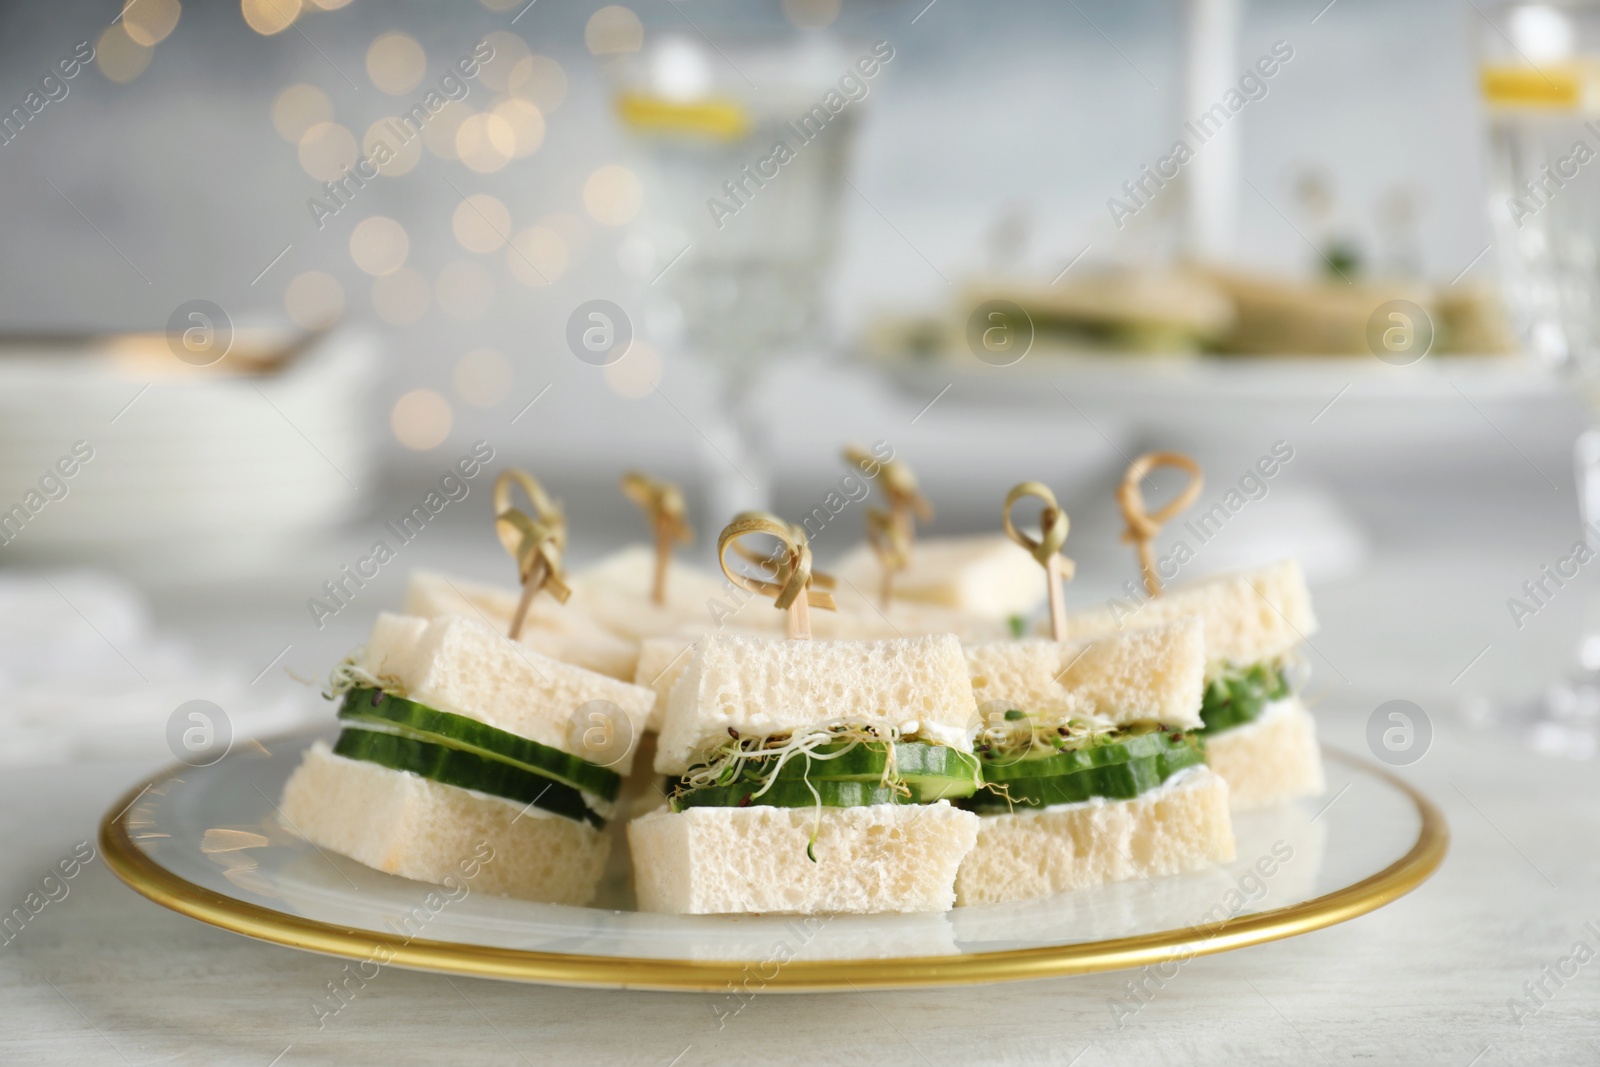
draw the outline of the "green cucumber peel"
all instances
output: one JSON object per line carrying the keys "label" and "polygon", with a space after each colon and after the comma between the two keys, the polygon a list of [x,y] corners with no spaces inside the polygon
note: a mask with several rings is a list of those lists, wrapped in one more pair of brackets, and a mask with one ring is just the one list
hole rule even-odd
{"label": "green cucumber peel", "polygon": [[1203,733],[1213,734],[1245,724],[1258,718],[1267,705],[1288,695],[1290,688],[1284,667],[1276,663],[1259,663],[1247,668],[1230,671],[1212,679],[1207,685],[1202,702],[1201,717],[1204,724]]}
{"label": "green cucumber peel", "polygon": [[[897,794],[901,802],[924,803],[973,795],[983,782],[976,757],[943,745],[911,741],[840,739],[823,736],[795,741],[787,740],[772,748],[737,748],[735,758],[726,758],[714,767],[696,767],[686,776],[670,780],[673,799],[694,794],[687,806],[741,806],[751,803],[767,803],[764,798],[777,789],[775,806],[844,807],[888,802],[888,794]],[[832,789],[836,785],[872,788],[868,789]]]}
{"label": "green cucumber peel", "polygon": [[459,750],[504,763],[526,772],[536,774],[609,802],[615,800],[621,790],[622,776],[570,753],[531,740],[465,716],[442,711],[377,689],[359,688],[348,691],[338,714],[341,721],[394,733],[412,739]]}
{"label": "green cucumber peel", "polygon": [[1016,759],[984,760],[982,766],[984,782],[991,783],[1027,778],[1042,778],[1068,774],[1167,753],[1182,748],[1200,747],[1203,755],[1203,742],[1196,734],[1167,730],[1155,725],[1144,725],[1124,728],[1096,735],[1084,742],[1053,752],[1045,750]]}
{"label": "green cucumber peel", "polygon": [[[881,781],[890,769],[892,759],[894,779],[902,781],[948,779],[957,784],[967,780],[975,789],[978,783],[978,761],[973,755],[942,745],[919,742],[895,742],[891,754],[888,743],[863,742],[839,747],[832,751],[822,750],[799,754],[786,761],[775,773],[778,778],[808,778],[815,781],[857,780],[864,781]],[[748,781],[763,781],[766,777],[756,765],[747,765]]]}
{"label": "green cucumber peel", "polygon": [[1178,772],[1204,763],[1203,748],[1184,745],[1154,755],[1052,776],[1013,779],[987,786],[963,805],[981,813],[1007,812],[1017,807],[1034,808],[1081,802],[1096,797],[1111,799],[1131,799],[1159,786]]}
{"label": "green cucumber peel", "polygon": [[332,750],[342,757],[373,763],[393,770],[407,772],[444,784],[495,796],[539,808],[550,813],[603,828],[606,820],[590,808],[580,791],[561,782],[476,753],[420,740],[389,731],[375,731],[353,726],[343,729]]}

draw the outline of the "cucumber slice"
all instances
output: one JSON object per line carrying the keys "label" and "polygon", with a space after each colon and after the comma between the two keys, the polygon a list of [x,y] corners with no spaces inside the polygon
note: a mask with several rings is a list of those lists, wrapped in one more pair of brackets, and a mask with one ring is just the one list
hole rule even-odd
{"label": "cucumber slice", "polygon": [[440,783],[476,791],[535,806],[552,813],[603,828],[604,820],[590,809],[577,789],[548,777],[478,754],[391,733],[351,727],[343,729],[332,750],[340,756],[371,762],[395,770],[414,773]]}
{"label": "cucumber slice", "polygon": [[676,812],[692,807],[724,807],[769,806],[795,808],[816,806],[819,802],[825,807],[851,807],[884,804],[910,804],[918,802],[916,788],[909,797],[892,788],[861,781],[812,781],[809,788],[805,780],[781,778],[759,796],[754,796],[761,783],[748,782],[690,790],[673,798],[672,807]]}
{"label": "cucumber slice", "polygon": [[[888,764],[888,744],[868,742],[847,747],[841,746],[824,747],[812,755],[799,755],[789,758],[777,772],[779,779],[808,778],[813,781],[880,781]],[[944,745],[915,742],[894,743],[896,777],[908,782],[947,778],[954,786],[964,781],[975,788],[978,780],[977,758]],[[757,765],[751,765],[750,772],[756,780],[764,780],[767,774]]]}
{"label": "cucumber slice", "polygon": [[519,736],[465,716],[442,711],[374,689],[361,688],[348,692],[338,714],[344,722],[396,728],[403,736],[476,754],[552,779],[578,790],[587,791],[607,801],[614,801],[621,789],[621,775],[563,751]]}
{"label": "cucumber slice", "polygon": [[1215,733],[1250,722],[1257,718],[1268,703],[1287,695],[1289,686],[1282,670],[1274,664],[1262,663],[1251,667],[1241,673],[1214,678],[1208,685],[1203,698],[1201,713],[1205,733]]}
{"label": "cucumber slice", "polygon": [[[807,781],[816,786],[825,806],[842,807],[892,802],[886,796],[897,791],[881,785],[888,760],[888,743],[865,742],[824,745],[813,754],[792,755],[777,771],[774,787],[748,803],[768,803],[778,806],[804,806],[817,804],[816,796],[805,786]],[[897,803],[924,803],[973,795],[981,783],[977,758],[943,745],[917,742],[895,742],[895,780],[910,789],[910,796],[899,793]],[[736,779],[682,793],[682,797],[695,796],[684,806],[742,806],[774,773],[760,761],[747,762]],[[827,786],[863,786],[871,790],[823,789]],[[681,787],[681,779],[669,779],[669,792]],[[773,795],[784,799],[768,801]]]}
{"label": "cucumber slice", "polygon": [[1157,726],[1130,728],[1096,736],[1080,747],[1040,756],[1030,756],[1007,763],[983,763],[983,777],[986,782],[1006,782],[1018,779],[1044,778],[1071,774],[1158,755],[1203,743],[1193,734],[1161,731]]}
{"label": "cucumber slice", "polygon": [[1004,793],[990,787],[977,794],[969,804],[973,810],[987,813],[1008,811],[1013,807],[1039,807],[1080,802],[1097,796],[1112,799],[1130,799],[1160,785],[1177,772],[1205,762],[1201,748],[1184,745],[1158,754],[1048,777],[1019,778],[996,784]]}

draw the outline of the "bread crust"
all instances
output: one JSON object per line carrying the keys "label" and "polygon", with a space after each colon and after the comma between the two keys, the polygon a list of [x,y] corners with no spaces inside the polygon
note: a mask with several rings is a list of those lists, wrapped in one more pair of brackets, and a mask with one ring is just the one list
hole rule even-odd
{"label": "bread crust", "polygon": [[967,906],[1035,899],[1069,891],[1138,877],[1153,878],[1186,872],[1233,860],[1235,849],[1226,781],[1203,766],[1181,772],[1158,788],[1126,801],[1095,798],[1080,803],[981,816],[976,845],[962,864],[956,883],[958,905]]}
{"label": "bread crust", "polygon": [[476,858],[482,866],[471,882],[474,888],[498,895],[554,904],[586,905],[594,897],[611,842],[593,826],[506,800],[427,780],[420,776],[337,755],[322,741],[313,745],[286,784],[278,810],[285,828],[320,848],[344,855],[379,871],[435,884],[461,874],[461,862]]}
{"label": "bread crust", "polygon": [[[880,805],[846,808],[783,808],[755,805],[742,808],[693,808],[677,814],[662,809],[632,821],[627,828],[640,910],[684,914],[769,913],[861,913],[946,911],[954,904],[956,871],[976,840],[979,817],[941,801],[926,805]],[[813,834],[815,862],[806,853]]]}
{"label": "bread crust", "polygon": [[1210,767],[1229,782],[1232,810],[1242,812],[1273,806],[1296,798],[1320,794],[1326,789],[1314,718],[1296,696],[1270,704],[1255,721],[1207,736],[1207,757]]}

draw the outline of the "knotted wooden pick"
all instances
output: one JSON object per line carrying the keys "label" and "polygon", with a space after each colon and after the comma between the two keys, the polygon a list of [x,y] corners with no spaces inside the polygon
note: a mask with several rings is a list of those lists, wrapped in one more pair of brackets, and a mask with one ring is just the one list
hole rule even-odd
{"label": "knotted wooden pick", "polygon": [[686,503],[680,488],[675,484],[655,479],[638,471],[629,471],[622,476],[621,485],[624,494],[646,513],[655,540],[656,564],[651,599],[658,605],[665,603],[667,574],[674,544],[689,544],[693,538],[693,531],[686,518]]}
{"label": "knotted wooden pick", "polygon": [[[834,583],[829,576],[812,573],[812,558],[804,529],[764,512],[742,512],[719,535],[718,558],[723,572],[732,583],[751,592],[774,598],[776,607],[787,611],[787,636],[791,639],[811,639],[809,607],[837,611],[833,595],[825,590]],[[730,545],[740,557],[771,569],[774,580],[754,578],[733,568],[726,555]],[[740,539],[752,534],[766,534],[779,540],[783,546],[781,552],[764,555],[737,543]]]}
{"label": "knotted wooden pick", "polygon": [[[1003,526],[1009,537],[1029,552],[1046,570],[1052,637],[1059,642],[1066,637],[1066,619],[1062,584],[1073,577],[1076,568],[1073,561],[1061,555],[1070,525],[1069,518],[1059,506],[1051,490],[1040,482],[1030,481],[1016,485],[1006,497],[1003,507]],[[1041,538],[1036,541],[1015,527],[1012,520],[1012,511],[1017,502],[1028,497],[1038,498],[1044,505],[1040,515]]]}
{"label": "knotted wooden pick", "polygon": [[[1122,543],[1135,543],[1146,589],[1151,597],[1159,596],[1162,588],[1156,569],[1154,542],[1162,526],[1174,516],[1194,503],[1203,489],[1203,475],[1200,467],[1191,457],[1179,452],[1162,451],[1143,454],[1131,464],[1116,492],[1116,497],[1127,525],[1121,536]],[[1139,484],[1151,470],[1164,466],[1175,467],[1186,471],[1191,479],[1177,496],[1152,514],[1147,511]]]}
{"label": "knotted wooden pick", "polygon": [[[561,557],[567,542],[566,519],[559,506],[549,498],[539,483],[525,471],[510,467],[497,477],[493,492],[496,532],[502,544],[517,564],[522,594],[509,629],[509,636],[514,640],[519,638],[532,600],[542,588],[564,604],[572,594],[561,574]],[[514,483],[524,490],[536,518],[511,505],[511,490]]]}
{"label": "knotted wooden pick", "polygon": [[924,522],[933,518],[932,504],[921,494],[917,479],[907,464],[897,459],[881,461],[864,449],[853,444],[843,449],[844,458],[864,473],[875,465],[878,469],[877,478],[888,500],[891,512],[904,528],[908,539],[914,535],[913,515]]}
{"label": "knotted wooden pick", "polygon": [[880,592],[882,606],[886,611],[890,606],[894,576],[909,564],[910,540],[904,525],[898,521],[892,512],[877,508],[870,508],[866,514],[867,541],[877,557],[882,568]]}

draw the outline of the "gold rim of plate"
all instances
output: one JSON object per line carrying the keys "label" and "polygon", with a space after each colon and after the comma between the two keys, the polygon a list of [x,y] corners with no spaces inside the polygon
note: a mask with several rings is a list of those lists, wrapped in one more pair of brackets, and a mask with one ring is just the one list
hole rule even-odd
{"label": "gold rim of plate", "polygon": [[[1387,781],[1411,800],[1422,820],[1416,840],[1405,855],[1373,875],[1319,897],[1281,908],[1226,920],[1204,932],[1190,928],[1110,940],[946,956],[834,961],[789,961],[770,980],[763,975],[763,990],[808,991],[978,984],[1053,977],[1138,967],[1182,956],[1208,955],[1307,933],[1364,915],[1416,889],[1441,865],[1449,845],[1449,832],[1442,812],[1421,793],[1395,775],[1367,761],[1325,747],[1324,754]],[[103,818],[98,839],[109,867],[130,887],[156,903],[194,919],[264,941],[336,956],[364,959],[386,949],[395,965],[438,972],[557,985],[649,990],[716,992],[743,981],[754,961],[702,961],[565,954],[417,939],[350,929],[240,901],[189,882],[158,864],[132,841],[126,816],[142,793],[180,770],[172,767],[131,790]]]}

